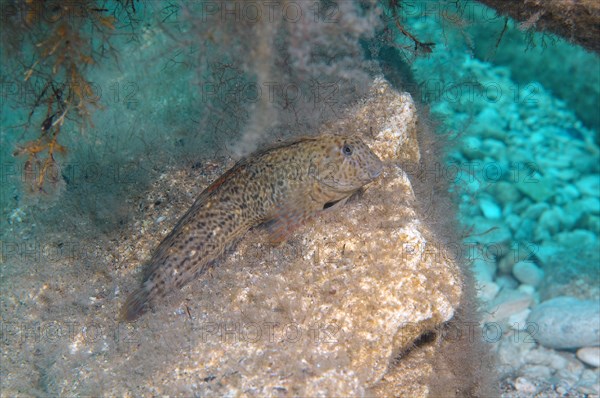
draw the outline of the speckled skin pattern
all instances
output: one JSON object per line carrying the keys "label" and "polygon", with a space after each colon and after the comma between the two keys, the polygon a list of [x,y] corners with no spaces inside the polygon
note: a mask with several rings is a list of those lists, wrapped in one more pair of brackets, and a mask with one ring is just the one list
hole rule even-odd
{"label": "speckled skin pattern", "polygon": [[128,297],[121,311],[120,319],[130,321],[135,319],[144,312],[150,304],[174,289],[179,289],[202,272],[223,253],[225,249],[251,228],[263,224],[269,229],[272,241],[279,242],[284,240],[301,224],[320,212],[336,203],[342,202],[363,186],[378,177],[382,170],[382,162],[360,138],[329,135],[305,138],[284,145],[257,153],[239,162],[201,193],[192,206],[158,247],[150,260],[141,286]]}

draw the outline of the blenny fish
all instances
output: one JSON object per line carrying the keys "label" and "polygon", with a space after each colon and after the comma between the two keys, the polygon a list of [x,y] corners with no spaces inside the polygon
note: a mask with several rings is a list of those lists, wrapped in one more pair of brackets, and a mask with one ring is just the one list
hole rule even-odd
{"label": "blenny fish", "polygon": [[322,135],[300,139],[252,155],[236,164],[202,192],[191,207],[157,248],[147,265],[141,286],[128,297],[121,310],[120,319],[128,321],[135,320],[148,309],[150,305],[170,292],[180,288],[200,274],[218,259],[226,249],[252,228],[263,224],[268,230],[270,242],[282,242],[298,227],[322,211],[342,204],[355,192],[378,177],[382,173],[383,163],[361,139],[352,136]]}

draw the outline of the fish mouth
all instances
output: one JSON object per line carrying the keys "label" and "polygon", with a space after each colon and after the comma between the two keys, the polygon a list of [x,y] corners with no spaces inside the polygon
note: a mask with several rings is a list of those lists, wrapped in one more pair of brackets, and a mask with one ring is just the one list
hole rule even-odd
{"label": "fish mouth", "polygon": [[370,178],[374,180],[375,179],[379,177],[382,174],[383,170],[383,162],[379,161],[377,164],[370,167],[368,171]]}
{"label": "fish mouth", "polygon": [[376,169],[370,170],[370,176],[372,179],[376,179],[377,178],[382,174],[383,168],[378,168],[380,169]]}
{"label": "fish mouth", "polygon": [[369,177],[373,180],[380,176],[383,171],[383,164],[381,163],[376,166],[369,169]]}

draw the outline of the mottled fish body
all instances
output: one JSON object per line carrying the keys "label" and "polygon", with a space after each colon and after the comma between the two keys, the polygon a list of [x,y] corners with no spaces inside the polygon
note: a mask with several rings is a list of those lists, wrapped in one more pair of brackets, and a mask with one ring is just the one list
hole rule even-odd
{"label": "mottled fish body", "polygon": [[171,291],[180,288],[200,274],[213,262],[222,255],[225,249],[251,228],[263,224],[269,229],[271,241],[278,242],[284,241],[298,226],[325,209],[346,199],[363,186],[378,177],[382,170],[382,162],[360,138],[331,135],[322,135],[303,139],[257,153],[239,162],[201,193],[192,206],[158,247],[149,262],[144,275],[142,285],[128,297],[121,311],[121,319],[129,321],[137,318],[154,302]]}

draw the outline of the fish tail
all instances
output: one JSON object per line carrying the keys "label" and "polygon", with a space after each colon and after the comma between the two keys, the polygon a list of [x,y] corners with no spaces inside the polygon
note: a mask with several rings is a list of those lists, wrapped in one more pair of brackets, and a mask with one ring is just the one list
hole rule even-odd
{"label": "fish tail", "polygon": [[152,297],[152,287],[145,283],[129,295],[121,309],[119,319],[122,321],[130,322],[136,319],[146,311]]}

